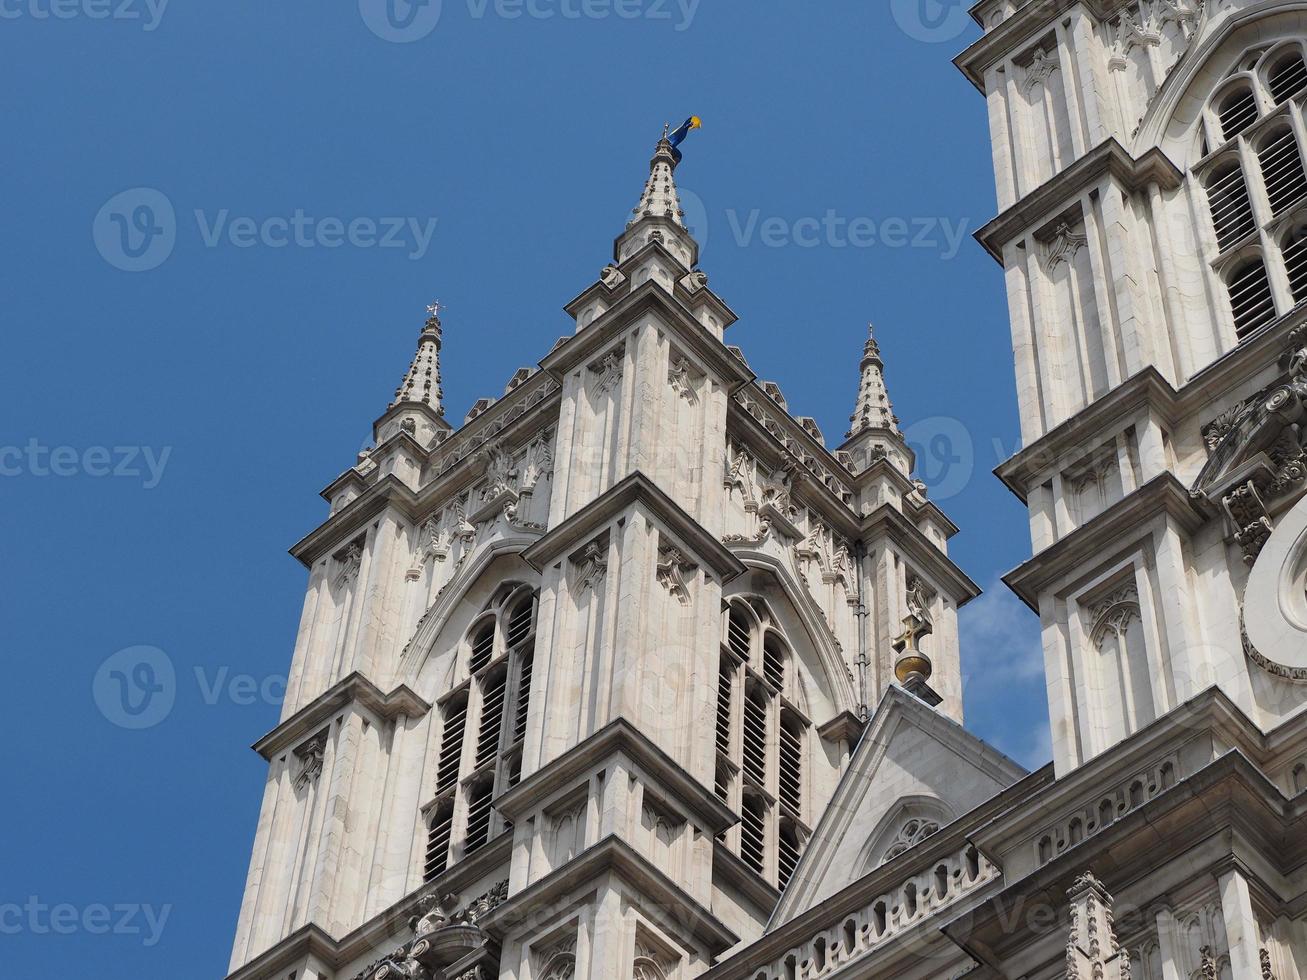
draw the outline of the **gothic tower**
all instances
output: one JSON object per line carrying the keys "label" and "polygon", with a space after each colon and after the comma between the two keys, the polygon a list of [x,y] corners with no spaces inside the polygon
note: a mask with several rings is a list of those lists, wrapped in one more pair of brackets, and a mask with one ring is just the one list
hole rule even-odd
{"label": "gothic tower", "polygon": [[255,745],[270,767],[231,967],[233,977],[285,980],[691,978],[761,932],[847,765],[857,737],[882,702],[916,696],[946,720],[962,718],[956,609],[978,593],[946,553],[956,529],[911,477],[913,458],[893,414],[876,339],[868,338],[848,441],[830,449],[814,419],[791,416],[779,386],[758,380],[725,333],[737,319],[697,268],[698,246],[683,222],[674,175],[680,157],[666,138],[657,144],[645,189],[601,276],[566,307],[577,329],[511,378],[501,398],[480,400],[457,430],[445,422],[440,383],[441,317],[434,307],[394,401],[375,426],[376,445],[324,491],[331,515],[292,550],[310,574],[282,723]]}
{"label": "gothic tower", "polygon": [[972,11],[985,33],[957,62],[988,102],[1000,212],[977,236],[1004,270],[1010,308],[1024,448],[997,471],[1029,508],[1034,556],[1007,579],[1041,619],[1057,771],[1066,775],[1214,686],[1267,733],[1307,706],[1307,638],[1303,424],[1307,382],[1307,172],[1303,101],[1307,83],[1302,5],[1282,0],[1107,0],[1102,2],[983,0]]}

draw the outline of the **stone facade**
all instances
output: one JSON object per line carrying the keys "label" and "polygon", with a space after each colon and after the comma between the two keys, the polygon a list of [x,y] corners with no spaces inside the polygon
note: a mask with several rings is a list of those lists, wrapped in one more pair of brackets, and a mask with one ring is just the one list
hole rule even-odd
{"label": "stone facade", "polygon": [[270,769],[231,966],[232,980],[784,980],[981,977],[1175,980],[1307,977],[1307,795],[1307,302],[1307,8],[1295,0],[985,0],[973,11],[985,33],[956,62],[988,102],[1001,213],[978,236],[1007,277],[1025,447],[998,474],[1030,508],[1033,556],[1007,579],[1042,621],[1055,762],[1030,774],[963,729],[956,611],[978,592],[947,555],[954,527],[915,480],[874,335],[864,344],[850,432],[831,447],[813,420],[791,415],[779,385],[758,380],[725,335],[736,317],[710,287],[679,209],[674,148],[660,141],[640,201],[598,279],[566,307],[578,328],[451,427],[440,390],[441,312],[434,306],[372,448],[324,491],[330,517],[293,549],[310,576],[282,723],[256,745]]}

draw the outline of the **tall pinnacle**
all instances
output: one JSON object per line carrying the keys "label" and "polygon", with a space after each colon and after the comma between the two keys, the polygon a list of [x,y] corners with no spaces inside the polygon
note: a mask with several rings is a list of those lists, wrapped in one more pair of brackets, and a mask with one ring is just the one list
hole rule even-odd
{"label": "tall pinnacle", "polygon": [[658,143],[650,165],[650,174],[639,203],[633,212],[633,217],[628,223],[628,229],[644,217],[667,217],[684,228],[683,216],[673,174],[680,159],[666,132]]}
{"label": "tall pinnacle", "polygon": [[442,328],[439,316],[440,304],[436,303],[428,308],[429,315],[420,337],[418,347],[411,365],[397,391],[389,408],[393,409],[404,404],[415,404],[425,406],[443,418],[442,392],[440,374],[439,357],[442,345]]}
{"label": "tall pinnacle", "polygon": [[851,417],[852,427],[848,434],[849,439],[862,432],[875,429],[886,430],[900,436],[898,420],[893,411],[884,377],[884,365],[874,333],[874,326],[869,324],[867,340],[861,365],[861,381],[856,409]]}

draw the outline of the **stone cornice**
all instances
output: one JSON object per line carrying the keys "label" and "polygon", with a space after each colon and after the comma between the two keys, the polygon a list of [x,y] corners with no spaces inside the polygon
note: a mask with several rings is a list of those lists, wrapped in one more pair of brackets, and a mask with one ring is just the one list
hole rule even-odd
{"label": "stone cornice", "polygon": [[740,938],[697,901],[624,841],[614,836],[607,836],[571,861],[510,898],[502,905],[478,921],[478,925],[489,934],[502,940],[514,926],[539,914],[539,909],[551,907],[575,889],[606,874],[614,874],[636,886],[645,898],[660,907],[712,955],[717,955],[737,944]]}
{"label": "stone cornice", "polygon": [[[984,73],[988,68],[1043,32],[1049,29],[1055,20],[1074,7],[1083,5],[1100,22],[1109,18],[1130,0],[1041,0],[1028,3],[1010,16],[1001,24],[978,39],[954,59],[955,66],[984,94]],[[971,9],[974,19],[980,3]]]}
{"label": "stone cornice", "polygon": [[384,953],[409,931],[409,921],[418,909],[421,899],[428,895],[439,896],[463,892],[502,868],[502,876],[507,877],[512,845],[512,833],[504,833],[451,868],[442,875],[339,939],[311,922],[230,974],[226,980],[265,980],[295,966],[306,956],[317,957],[334,972],[344,969],[354,962]]}
{"label": "stone cornice", "polygon": [[419,497],[392,474],[381,477],[367,488],[356,498],[290,548],[290,554],[307,567],[342,544],[365,528],[370,521],[390,506],[394,506],[411,519],[416,519]]}
{"label": "stone cornice", "polygon": [[853,746],[861,736],[868,723],[851,711],[843,711],[818,728],[818,734],[824,740],[830,742],[848,741]]}
{"label": "stone cornice", "polygon": [[1170,425],[1175,425],[1182,417],[1178,393],[1156,368],[1150,365],[998,466],[993,472],[1023,503],[1027,503],[1029,490],[1054,466],[1066,468],[1117,435],[1127,419],[1144,410],[1153,410]]}
{"label": "stone cornice", "polygon": [[861,526],[855,536],[866,543],[882,535],[888,536],[912,562],[938,586],[947,590],[959,607],[979,596],[982,590],[906,516],[889,504],[885,504],[863,518]]}
{"label": "stone cornice", "polygon": [[1110,138],[1089,151],[1070,167],[1026,195],[975,233],[975,238],[999,264],[1003,264],[1003,248],[1032,225],[1052,218],[1095,181],[1110,173],[1132,194],[1155,181],[1168,191],[1178,188],[1183,180],[1183,174],[1160,149],[1152,148],[1136,160],[1115,138]]}
{"label": "stone cornice", "polygon": [[643,316],[651,312],[659,314],[661,321],[675,330],[678,340],[698,357],[723,380],[728,391],[732,392],[753,380],[754,375],[726,346],[699,323],[688,307],[651,280],[632,290],[597,320],[560,344],[540,362],[541,369],[561,383],[568,371],[593,357],[619,334]]}
{"label": "stone cornice", "polygon": [[760,876],[724,843],[715,839],[713,843],[713,863],[714,885],[720,887],[719,882],[728,885],[763,912],[770,915],[780,898],[780,892]]}
{"label": "stone cornice", "polygon": [[624,755],[656,779],[658,788],[672,793],[677,801],[694,815],[714,835],[738,822],[738,817],[711,791],[688,773],[627,720],[618,718],[494,800],[495,809],[515,821],[553,794],[584,774],[595,765],[618,754]]}
{"label": "stone cornice", "polygon": [[358,704],[380,719],[389,720],[398,717],[421,718],[432,707],[405,685],[400,685],[386,695],[361,673],[355,672],[347,676],[275,728],[251,747],[268,761],[280,753],[291,748],[329,722],[332,715],[352,704]]}
{"label": "stone cornice", "polygon": [[640,503],[675,535],[694,557],[707,563],[710,568],[724,583],[744,573],[744,566],[725,545],[710,533],[641,472],[636,471],[546,534],[523,552],[522,558],[540,572],[548,563],[581,545],[634,503]]}
{"label": "stone cornice", "polygon": [[1155,478],[1020,566],[1003,578],[1004,582],[1034,611],[1038,613],[1038,596],[1041,591],[1059,577],[1082,563],[1101,555],[1107,546],[1123,544],[1140,526],[1157,517],[1165,515],[1176,521],[1190,534],[1205,523],[1206,517],[1195,505],[1187,489],[1168,471]]}

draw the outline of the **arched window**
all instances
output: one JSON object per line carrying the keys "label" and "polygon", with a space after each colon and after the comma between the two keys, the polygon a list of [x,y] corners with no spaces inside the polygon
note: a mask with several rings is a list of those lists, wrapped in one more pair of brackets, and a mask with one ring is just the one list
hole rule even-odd
{"label": "arched window", "polygon": [[[735,599],[724,606],[717,695],[715,792],[740,815],[740,856],[766,880],[781,887],[797,862],[804,833],[805,781],[808,747],[807,722],[800,707],[787,700],[796,694],[798,682],[793,675],[793,649],[765,601]],[[764,844],[773,838],[777,843],[774,855]],[[781,833],[783,825],[791,828],[788,838]]]}
{"label": "arched window", "polygon": [[1258,156],[1265,185],[1273,213],[1278,214],[1307,194],[1307,174],[1304,169],[1295,134],[1290,126],[1286,125],[1274,130],[1260,141]]}
{"label": "arched window", "polygon": [[[465,855],[483,846],[511,825],[496,816],[490,801],[521,780],[523,745],[528,733],[530,697],[538,599],[531,589],[511,582],[498,590],[481,615],[476,618],[458,646],[465,652],[468,676],[439,706],[441,723],[435,769],[435,802],[429,805],[428,843],[424,874],[429,879],[447,870],[451,856]],[[454,820],[454,815],[466,812],[466,822]]]}
{"label": "arched window", "polygon": [[424,881],[431,881],[447,870],[450,846],[452,838],[453,808],[453,800],[447,800],[438,806],[428,824],[428,840],[424,876]]}
{"label": "arched window", "polygon": [[1227,284],[1236,332],[1240,338],[1245,337],[1276,319],[1276,310],[1270,283],[1263,260],[1257,255],[1245,260],[1236,266],[1229,276]]}
{"label": "arched window", "polygon": [[1244,84],[1238,86],[1221,99],[1217,112],[1220,120],[1222,132],[1225,141],[1233,140],[1257,120],[1259,113],[1255,94],[1250,86]]}
{"label": "arched window", "polygon": [[881,863],[885,863],[897,857],[923,841],[928,837],[939,831],[940,825],[936,820],[914,817],[905,821],[900,827],[894,841],[884,852]]}
{"label": "arched window", "polygon": [[1307,66],[1300,51],[1292,49],[1279,56],[1272,64],[1267,74],[1268,86],[1274,102],[1280,104],[1307,88]]}
{"label": "arched window", "polygon": [[1222,252],[1250,235],[1257,228],[1242,168],[1237,158],[1232,158],[1214,168],[1207,182],[1208,201],[1219,248]]}
{"label": "arched window", "polygon": [[1286,272],[1294,302],[1299,303],[1307,301],[1307,220],[1300,219],[1290,229],[1281,241],[1281,250]]}

